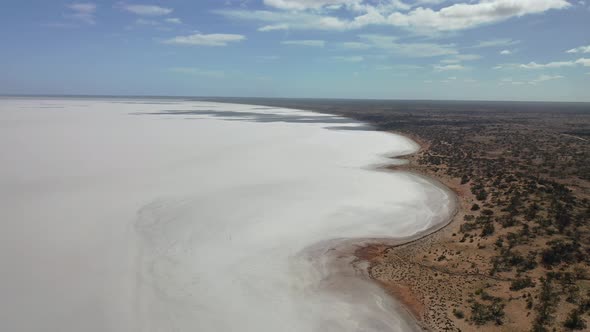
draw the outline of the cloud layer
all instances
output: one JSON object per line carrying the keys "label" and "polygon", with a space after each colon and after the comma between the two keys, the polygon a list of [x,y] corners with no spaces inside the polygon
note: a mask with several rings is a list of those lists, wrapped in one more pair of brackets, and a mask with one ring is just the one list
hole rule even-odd
{"label": "cloud layer", "polygon": [[173,9],[169,8],[162,7],[154,5],[150,5],[128,4],[120,4],[121,9],[137,15],[153,17],[169,15],[173,12]]}
{"label": "cloud layer", "polygon": [[[492,24],[513,18],[567,8],[571,6],[566,0],[482,0],[465,3],[456,3],[436,10],[431,8],[419,6],[415,7],[400,1],[381,2],[376,5],[374,1],[352,0],[265,0],[264,4],[276,10],[254,10],[242,9],[220,10],[215,12],[231,19],[248,20],[260,22],[264,24],[259,31],[270,31],[287,29],[308,30],[345,30],[358,29],[372,25],[392,26],[408,29],[418,33],[426,33],[455,31],[468,29],[487,24]],[[425,4],[425,0],[414,4]]]}
{"label": "cloud layer", "polygon": [[178,36],[168,39],[163,42],[166,44],[183,45],[194,46],[227,46],[229,43],[238,42],[246,39],[246,37],[242,35],[236,34],[203,34],[198,33],[190,35],[182,36]]}
{"label": "cloud layer", "polygon": [[67,18],[88,24],[95,25],[95,13],[97,9],[96,4],[92,3],[72,3],[66,6],[71,12],[65,15]]}

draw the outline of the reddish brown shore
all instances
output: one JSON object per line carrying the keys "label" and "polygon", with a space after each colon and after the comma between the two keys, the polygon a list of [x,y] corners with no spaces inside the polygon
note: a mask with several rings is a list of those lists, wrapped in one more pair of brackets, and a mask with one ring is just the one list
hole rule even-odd
{"label": "reddish brown shore", "polygon": [[[354,254],[358,260],[368,262],[367,273],[369,277],[402,304],[424,330],[431,331],[504,331],[525,330],[530,323],[530,315],[523,317],[521,322],[516,320],[502,326],[477,326],[464,319],[469,309],[468,298],[479,289],[495,288],[498,292],[504,288],[509,280],[490,276],[480,272],[480,267],[489,265],[491,257],[487,257],[465,246],[457,245],[456,238],[460,232],[460,226],[468,210],[476,200],[468,185],[462,185],[459,179],[432,172],[429,168],[420,166],[417,160],[419,156],[429,150],[430,144],[418,137],[404,132],[402,135],[410,138],[420,145],[420,150],[414,154],[397,158],[404,158],[409,162],[404,165],[393,165],[386,168],[396,171],[401,170],[416,173],[439,182],[455,193],[457,200],[456,212],[448,223],[435,227],[425,234],[419,235],[401,243],[394,244],[386,240],[381,243],[372,242],[359,247]],[[448,259],[452,256],[456,262],[449,268],[448,264],[439,263]]]}

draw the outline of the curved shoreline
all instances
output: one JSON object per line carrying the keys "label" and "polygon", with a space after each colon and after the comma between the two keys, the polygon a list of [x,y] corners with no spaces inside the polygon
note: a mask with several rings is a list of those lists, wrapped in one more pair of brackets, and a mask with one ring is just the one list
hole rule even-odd
{"label": "curved shoreline", "polygon": [[370,274],[371,263],[366,253],[374,247],[396,248],[409,245],[439,233],[453,223],[457,216],[460,209],[460,202],[457,193],[438,179],[413,169],[411,162],[407,157],[414,156],[425,148],[413,139],[399,133],[390,133],[390,134],[402,136],[416,144],[419,148],[412,152],[398,156],[388,156],[388,158],[408,161],[401,165],[393,163],[371,167],[375,171],[382,171],[390,173],[399,172],[417,177],[445,192],[449,197],[449,215],[430,225],[426,228],[411,235],[403,237],[398,237],[338,239],[326,240],[304,249],[302,253],[306,255],[309,260],[319,260],[325,264],[324,268],[328,270],[327,275],[323,281],[332,287],[338,285],[337,289],[344,292],[358,286],[353,284],[355,280],[350,280],[351,277],[357,278],[361,281],[367,281],[378,287],[388,295],[396,304],[395,313],[399,315],[406,326],[416,331],[426,331],[430,329],[420,320],[417,313],[408,302]]}
{"label": "curved shoreline", "polygon": [[[381,131],[373,124],[337,114],[309,109],[278,106],[283,109],[291,109],[295,111],[304,111],[345,118],[364,125],[373,130],[403,137],[414,144],[416,148],[412,151],[400,155],[384,153],[389,162],[379,164],[367,165],[367,169],[391,173],[400,172],[417,177],[446,192],[451,199],[448,206],[451,211],[447,217],[414,234],[403,237],[387,237],[379,238],[373,237],[345,239],[331,239],[322,241],[301,250],[299,254],[312,261],[317,260],[329,268],[328,274],[322,282],[327,283],[331,287],[337,284],[340,291],[352,290],[355,286],[350,284],[355,280],[350,280],[351,276],[358,279],[357,281],[367,281],[378,287],[387,294],[397,305],[396,312],[409,328],[418,331],[425,331],[430,330],[406,301],[398,295],[394,293],[384,284],[372,276],[370,272],[371,264],[368,257],[364,257],[363,251],[376,246],[391,248],[398,248],[410,245],[438,234],[449,227],[456,219],[461,208],[461,202],[458,194],[440,179],[415,169],[411,158],[429,147],[425,142],[416,136],[394,131]],[[403,161],[403,164],[395,164],[393,160]],[[278,107],[275,105],[265,105],[269,107]],[[349,283],[349,287],[344,286],[345,282]],[[248,104],[252,106],[265,106],[261,105]]]}
{"label": "curved shoreline", "polygon": [[[369,270],[371,266],[369,260],[363,258],[361,253],[363,249],[373,246],[385,246],[390,248],[408,245],[437,233],[449,225],[454,219],[458,211],[458,200],[455,192],[438,179],[412,169],[412,164],[408,158],[415,155],[424,150],[425,146],[415,139],[404,134],[392,132],[384,132],[377,129],[374,125],[344,116],[304,109],[292,109],[296,111],[305,111],[342,118],[369,127],[370,131],[381,132],[403,138],[412,143],[413,147],[399,154],[391,153],[385,153],[380,155],[390,159],[382,163],[363,166],[369,170],[393,173],[397,172],[413,176],[445,192],[448,197],[448,204],[445,204],[444,217],[436,218],[435,214],[427,226],[423,229],[408,236],[400,237],[365,237],[341,239],[326,239],[300,250],[296,256],[306,259],[322,277],[316,287],[335,296],[353,297],[353,304],[359,303],[366,304],[366,308],[382,311],[374,313],[376,320],[390,318],[396,325],[397,329],[419,331],[427,329],[423,323],[408,304],[377,280],[373,278]],[[362,323],[366,323],[366,317],[373,318],[372,313],[364,313],[368,316],[363,318]],[[385,330],[382,324],[374,330],[380,331]],[[263,106],[251,104],[239,104],[251,106]],[[365,301],[357,300],[365,295]],[[395,164],[394,160],[405,162]],[[373,296],[380,296],[379,301]]]}
{"label": "curved shoreline", "polygon": [[[410,158],[427,149],[425,142],[418,137],[404,133],[392,131],[382,131],[386,133],[403,137],[416,145],[416,150],[399,155],[385,154],[388,159],[404,161],[403,165],[390,162],[377,165],[368,165],[367,168],[375,171],[392,172],[400,172],[418,177],[436,187],[446,192],[452,199],[449,208],[452,210],[447,218],[411,235],[403,237],[336,239],[325,240],[301,250],[300,255],[305,257],[309,260],[317,260],[320,256],[331,260],[327,262],[320,259],[331,271],[323,281],[330,285],[339,285],[338,289],[343,292],[352,288],[343,286],[352,276],[360,281],[367,281],[378,287],[390,296],[397,305],[396,312],[405,323],[414,330],[426,331],[430,330],[406,301],[386,287],[383,283],[374,278],[369,271],[371,263],[363,251],[375,246],[380,246],[390,248],[398,248],[410,245],[438,234],[449,227],[456,219],[461,208],[461,202],[458,194],[440,179],[415,169]],[[301,108],[295,108],[280,106],[280,108],[304,111],[346,118],[364,125],[375,131],[380,131],[372,124],[337,114]],[[252,104],[252,106],[266,106]],[[278,106],[265,105],[272,107]]]}

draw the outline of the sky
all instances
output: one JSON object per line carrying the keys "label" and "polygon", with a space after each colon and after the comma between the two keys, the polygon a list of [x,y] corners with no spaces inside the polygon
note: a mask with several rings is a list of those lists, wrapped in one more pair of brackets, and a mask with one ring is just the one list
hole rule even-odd
{"label": "sky", "polygon": [[77,2],[46,0],[2,0],[0,18],[0,94],[119,95],[275,97],[399,99],[590,101],[590,0],[227,0],[111,1]]}

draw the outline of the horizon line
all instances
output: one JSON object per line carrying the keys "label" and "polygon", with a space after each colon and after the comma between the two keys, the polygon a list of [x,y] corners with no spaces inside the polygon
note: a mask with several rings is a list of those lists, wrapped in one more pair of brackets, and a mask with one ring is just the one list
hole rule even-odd
{"label": "horizon line", "polygon": [[54,98],[58,97],[73,98],[153,98],[176,99],[255,99],[278,100],[314,100],[319,101],[323,100],[346,101],[382,101],[415,102],[467,102],[504,103],[544,103],[567,104],[590,104],[590,101],[579,101],[531,100],[496,100],[474,99],[410,99],[388,98],[348,98],[326,97],[287,97],[235,96],[194,96],[172,95],[123,95],[93,94],[0,94],[0,98],[13,97],[17,98],[22,97],[49,97]]}

